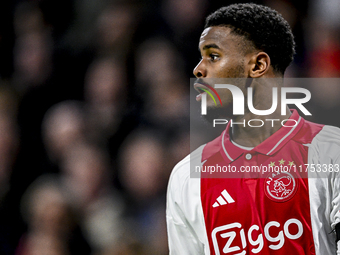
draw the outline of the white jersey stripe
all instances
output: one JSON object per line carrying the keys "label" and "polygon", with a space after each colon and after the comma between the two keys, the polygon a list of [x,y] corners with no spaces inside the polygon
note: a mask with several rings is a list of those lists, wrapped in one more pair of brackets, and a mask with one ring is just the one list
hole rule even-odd
{"label": "white jersey stripe", "polygon": [[278,147],[282,141],[284,141],[295,129],[299,124],[301,120],[301,116],[300,116],[297,123],[284,137],[265,155],[268,155]]}
{"label": "white jersey stripe", "polygon": [[222,147],[225,153],[229,160],[234,161],[227,152],[225,148],[224,141],[225,134],[226,130],[225,130],[222,135]]}

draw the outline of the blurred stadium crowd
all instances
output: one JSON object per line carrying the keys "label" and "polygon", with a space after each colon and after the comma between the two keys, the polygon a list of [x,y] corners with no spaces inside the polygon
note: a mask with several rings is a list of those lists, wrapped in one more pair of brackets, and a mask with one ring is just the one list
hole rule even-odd
{"label": "blurred stadium crowd", "polygon": [[[173,166],[189,153],[189,78],[193,77],[192,70],[199,60],[198,43],[205,16],[217,8],[234,2],[230,1],[185,0],[25,0],[13,0],[0,2],[0,255],[53,255],[92,254],[97,255],[168,254],[165,219],[165,195],[168,178]],[[254,1],[268,5],[282,13],[293,29],[297,43],[297,55],[286,76],[291,77],[340,77],[340,4],[338,0],[306,0],[302,1],[284,0]],[[321,89],[316,88],[320,103],[316,110],[337,116],[339,104],[340,86],[336,85]],[[320,114],[319,122],[326,123],[330,115]],[[336,117],[334,125],[340,125]]]}

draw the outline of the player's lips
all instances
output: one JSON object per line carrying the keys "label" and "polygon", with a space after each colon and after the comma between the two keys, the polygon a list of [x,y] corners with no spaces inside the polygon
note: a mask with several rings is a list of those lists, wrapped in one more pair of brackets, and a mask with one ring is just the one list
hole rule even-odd
{"label": "player's lips", "polygon": [[[202,81],[203,80],[197,79],[199,80],[195,81],[194,86],[195,90],[200,93],[196,96],[196,101],[200,101],[202,96],[202,94],[207,93],[202,90],[203,89],[207,90],[209,89],[209,84]],[[201,89],[199,88],[203,88]]]}

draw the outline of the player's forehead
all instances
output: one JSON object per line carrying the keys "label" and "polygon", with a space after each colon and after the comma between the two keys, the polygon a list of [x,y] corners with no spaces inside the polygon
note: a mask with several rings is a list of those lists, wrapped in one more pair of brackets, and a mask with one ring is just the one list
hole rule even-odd
{"label": "player's forehead", "polygon": [[235,40],[240,39],[231,33],[231,29],[229,27],[221,26],[215,26],[211,27],[205,28],[200,37],[199,44],[199,48],[201,51],[205,49],[207,45],[211,45],[215,44],[217,46],[222,49],[225,49],[231,47],[235,42]]}

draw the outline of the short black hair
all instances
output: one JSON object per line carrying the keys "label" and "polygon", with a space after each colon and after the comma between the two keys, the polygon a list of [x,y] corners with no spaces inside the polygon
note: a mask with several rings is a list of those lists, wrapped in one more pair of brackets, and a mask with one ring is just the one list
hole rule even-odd
{"label": "short black hair", "polygon": [[216,26],[223,26],[230,27],[233,33],[243,36],[251,42],[257,50],[262,50],[268,54],[271,60],[271,64],[275,70],[283,74],[293,59],[295,52],[295,46],[294,37],[287,21],[276,11],[266,6],[250,3],[244,4],[233,4],[219,9],[206,18],[205,28]]}

